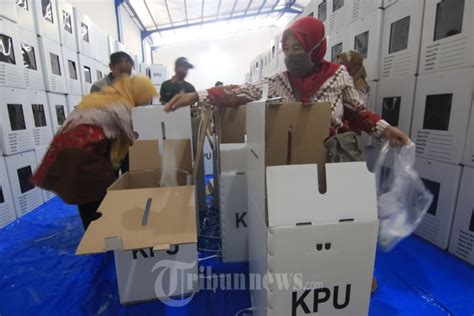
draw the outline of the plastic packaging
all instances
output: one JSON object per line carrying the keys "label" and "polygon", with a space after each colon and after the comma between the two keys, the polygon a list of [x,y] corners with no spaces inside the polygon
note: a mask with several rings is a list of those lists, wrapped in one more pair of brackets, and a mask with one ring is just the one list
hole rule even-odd
{"label": "plastic packaging", "polygon": [[407,237],[415,230],[422,220],[433,200],[433,195],[425,186],[414,167],[415,159],[415,149],[416,147],[414,143],[398,148],[390,147],[389,143],[385,142],[378,156],[374,170],[376,176],[378,217],[380,221],[378,239],[379,247],[384,251],[390,251],[403,239]]}

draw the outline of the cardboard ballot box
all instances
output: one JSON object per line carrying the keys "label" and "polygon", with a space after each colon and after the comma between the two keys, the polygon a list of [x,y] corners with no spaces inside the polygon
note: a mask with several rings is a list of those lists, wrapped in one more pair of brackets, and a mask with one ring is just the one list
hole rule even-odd
{"label": "cardboard ballot box", "polygon": [[247,148],[245,140],[246,128],[246,122],[245,117],[246,111],[245,107],[222,109],[219,114],[215,119],[218,133],[217,144],[215,151],[217,159],[217,166],[214,179],[220,208],[220,217],[222,245],[222,260],[225,262],[239,262],[248,261],[248,236],[247,191],[246,158],[246,154]]}
{"label": "cardboard ballot box", "polygon": [[[309,107],[296,103],[273,105],[261,101],[247,104],[247,154],[249,237],[249,256],[250,278],[268,280],[268,286],[255,286],[251,292],[254,315],[303,315],[310,314],[333,315],[367,315],[368,309],[378,227],[376,204],[376,192],[374,175],[368,172],[363,162],[324,164],[326,153],[322,142],[329,134],[330,104],[317,103]],[[279,282],[284,277],[290,282]]]}
{"label": "cardboard ballot box", "polygon": [[472,190],[474,183],[474,168],[464,167],[462,171],[462,178],[458,196],[451,235],[450,237],[449,252],[471,264],[474,265],[474,199],[472,194]]}
{"label": "cardboard ballot box", "polygon": [[115,255],[119,293],[121,303],[132,303],[178,296],[194,292],[197,288],[197,249],[196,244],[197,240],[194,192],[194,186],[187,184],[189,178],[186,173],[173,171],[163,178],[173,180],[165,182],[171,185],[161,187],[163,166],[173,163],[177,170],[192,171],[190,140],[164,140],[162,153],[157,140],[136,141],[130,149],[130,171],[123,175],[109,187],[107,194],[99,209],[103,216],[91,224],[85,233],[77,250],[77,255],[97,253],[113,250]]}

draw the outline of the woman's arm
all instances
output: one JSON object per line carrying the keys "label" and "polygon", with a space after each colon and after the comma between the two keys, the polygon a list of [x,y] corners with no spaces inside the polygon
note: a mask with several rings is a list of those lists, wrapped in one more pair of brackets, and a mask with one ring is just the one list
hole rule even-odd
{"label": "woman's arm", "polygon": [[361,99],[356,89],[350,84],[343,89],[343,98],[344,112],[343,119],[347,121],[350,128],[356,131],[362,130],[368,133],[375,138],[385,138],[390,141],[391,145],[397,147],[410,144],[411,141],[405,133],[399,129],[390,125],[376,113],[368,111],[364,103]]}
{"label": "woman's arm", "polygon": [[256,83],[248,83],[240,86],[236,85],[230,85],[223,87],[215,87],[205,90],[197,92],[181,94],[176,95],[172,100],[165,105],[165,111],[170,112],[182,107],[187,106],[199,101],[211,104],[212,105],[222,107],[235,107],[246,104],[253,101],[260,100],[262,96],[263,87],[265,84],[269,84],[268,98],[277,97],[276,93],[275,84],[270,84],[269,79],[265,78]]}

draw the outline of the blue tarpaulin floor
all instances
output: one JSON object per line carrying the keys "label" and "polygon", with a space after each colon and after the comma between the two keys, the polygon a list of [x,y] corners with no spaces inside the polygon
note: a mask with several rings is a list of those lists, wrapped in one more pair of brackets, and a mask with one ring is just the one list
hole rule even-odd
{"label": "blue tarpaulin floor", "polygon": [[[81,223],[75,207],[63,203],[55,198],[0,231],[0,315],[188,315],[222,316],[233,315],[250,306],[249,292],[240,290],[204,290],[196,294],[188,305],[178,308],[169,307],[160,302],[123,306],[119,303],[113,255],[109,253],[89,256],[74,256],[75,251],[83,232]],[[431,315],[474,315],[474,267],[416,237],[412,237],[404,241],[388,254],[377,253],[375,272],[380,287],[372,297],[370,305],[370,315]],[[248,267],[246,263],[224,264],[215,258],[201,258],[200,265],[211,266],[216,273],[248,272]],[[238,315],[252,315],[242,312]]]}

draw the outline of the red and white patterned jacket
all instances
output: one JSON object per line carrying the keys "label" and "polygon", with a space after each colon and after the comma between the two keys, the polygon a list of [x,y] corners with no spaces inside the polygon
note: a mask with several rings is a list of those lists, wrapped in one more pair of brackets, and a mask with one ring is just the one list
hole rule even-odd
{"label": "red and white patterned jacket", "polygon": [[[331,118],[332,134],[350,131],[360,132],[362,130],[377,138],[381,137],[383,129],[389,125],[386,121],[382,120],[378,114],[368,111],[366,106],[366,102],[361,96],[360,92],[354,88],[353,80],[344,67],[340,67],[333,76],[326,81],[321,87],[311,98],[311,103],[318,102],[329,102],[332,106],[332,116]],[[282,72],[269,77],[265,78],[256,83],[248,84],[237,86],[218,87],[199,92],[199,100],[216,106],[233,107],[241,105],[261,99],[264,85],[268,85],[268,98],[275,98],[280,97],[287,102],[296,102],[297,100],[294,94],[286,72]]]}

